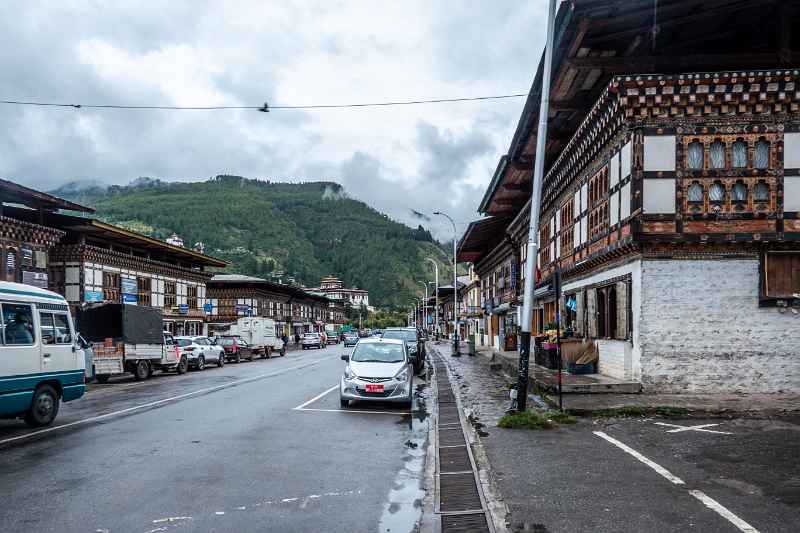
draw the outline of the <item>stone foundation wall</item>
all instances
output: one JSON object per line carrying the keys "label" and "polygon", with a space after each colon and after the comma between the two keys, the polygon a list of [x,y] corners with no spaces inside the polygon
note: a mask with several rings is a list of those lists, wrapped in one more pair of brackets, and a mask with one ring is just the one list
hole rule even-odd
{"label": "stone foundation wall", "polygon": [[637,342],[641,351],[641,375],[645,392],[762,392],[800,392],[800,314],[781,313],[775,308],[758,308],[759,262],[756,258],[723,260],[642,260],[641,315]]}

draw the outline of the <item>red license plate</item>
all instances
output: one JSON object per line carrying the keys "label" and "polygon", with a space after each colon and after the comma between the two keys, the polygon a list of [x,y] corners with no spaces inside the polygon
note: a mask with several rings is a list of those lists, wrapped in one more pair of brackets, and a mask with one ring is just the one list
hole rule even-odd
{"label": "red license plate", "polygon": [[384,391],[384,385],[382,384],[366,384],[366,392],[381,393],[385,392]]}

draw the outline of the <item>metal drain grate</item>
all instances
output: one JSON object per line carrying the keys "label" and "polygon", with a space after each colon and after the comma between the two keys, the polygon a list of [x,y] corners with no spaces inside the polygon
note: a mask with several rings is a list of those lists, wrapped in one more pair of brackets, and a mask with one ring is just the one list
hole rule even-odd
{"label": "metal drain grate", "polygon": [[454,448],[443,448],[439,450],[439,455],[440,471],[444,473],[455,472],[463,472],[467,471],[471,472],[472,468],[467,451],[465,447],[456,447]]}
{"label": "metal drain grate", "polygon": [[440,476],[440,505],[441,511],[446,512],[482,510],[482,503],[476,487],[474,475],[472,472],[461,474],[444,474]]}
{"label": "metal drain grate", "polygon": [[485,516],[482,512],[481,514],[447,515],[442,515],[442,531],[449,533],[490,533]]}
{"label": "metal drain grate", "polygon": [[452,429],[439,429],[439,437],[438,442],[439,446],[463,446],[467,444],[461,427]]}

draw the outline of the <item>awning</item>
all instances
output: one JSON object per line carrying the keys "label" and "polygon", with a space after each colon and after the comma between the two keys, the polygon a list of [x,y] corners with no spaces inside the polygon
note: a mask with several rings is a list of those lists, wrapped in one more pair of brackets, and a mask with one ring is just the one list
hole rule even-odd
{"label": "awning", "polygon": [[493,314],[498,314],[507,313],[511,308],[510,304],[508,303],[504,303],[492,309],[491,312]]}
{"label": "awning", "polygon": [[491,250],[504,238],[506,228],[510,220],[510,217],[490,217],[480,220],[471,222],[458,244],[457,251],[457,257],[459,262],[469,262],[474,263]]}

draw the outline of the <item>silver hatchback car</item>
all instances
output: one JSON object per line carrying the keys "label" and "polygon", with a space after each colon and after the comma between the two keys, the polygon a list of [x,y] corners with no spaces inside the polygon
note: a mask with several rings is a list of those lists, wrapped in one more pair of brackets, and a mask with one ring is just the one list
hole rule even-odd
{"label": "silver hatchback car", "polygon": [[350,400],[367,401],[396,402],[411,407],[413,395],[413,371],[404,341],[394,339],[364,338],[359,340],[351,354],[342,355],[342,359],[348,362],[340,382],[340,405],[344,408],[348,407]]}

